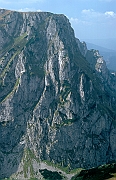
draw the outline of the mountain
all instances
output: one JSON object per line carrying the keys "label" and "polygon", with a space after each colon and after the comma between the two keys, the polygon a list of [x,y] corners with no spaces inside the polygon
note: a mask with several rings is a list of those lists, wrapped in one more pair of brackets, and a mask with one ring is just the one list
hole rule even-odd
{"label": "mountain", "polygon": [[116,71],[116,51],[102,47],[97,45],[86,42],[88,49],[95,49],[99,50],[101,56],[102,54],[103,57],[106,62],[108,69],[111,70]]}
{"label": "mountain", "polygon": [[58,168],[62,169],[59,174],[53,172],[53,176],[64,179],[71,179],[71,176],[66,173],[62,174],[64,169],[70,171],[79,168],[87,168],[96,167],[103,164],[116,162],[116,145],[115,141],[116,137],[116,75],[111,73],[107,68],[105,62],[97,50],[88,50],[86,44],[75,37],[69,21],[63,14],[54,14],[47,12],[18,12],[0,9],[0,97],[0,179],[6,178],[23,180],[28,179],[45,179],[46,174],[50,174],[50,170],[54,171]]}
{"label": "mountain", "polygon": [[84,41],[86,41],[88,43],[93,44],[97,46],[104,47],[106,49],[116,51],[116,38],[110,38],[104,39],[100,39],[96,38],[98,39],[84,39]]}
{"label": "mountain", "polygon": [[100,53],[103,52],[107,52],[111,53],[116,52],[114,50],[110,49],[97,45],[90,43],[86,42],[87,47],[90,51],[90,49],[95,49],[100,51]]}

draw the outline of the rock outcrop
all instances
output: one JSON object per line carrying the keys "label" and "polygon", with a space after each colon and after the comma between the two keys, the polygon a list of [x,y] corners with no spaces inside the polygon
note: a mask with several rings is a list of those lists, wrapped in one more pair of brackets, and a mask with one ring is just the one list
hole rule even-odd
{"label": "rock outcrop", "polygon": [[115,141],[116,137],[116,77],[109,72],[103,59],[96,50],[88,51],[85,44],[76,39],[72,28],[68,19],[63,15],[59,15],[46,12],[16,12],[1,9],[0,12],[0,102],[0,178],[10,177],[14,172],[17,178],[22,179],[27,179],[34,177],[41,179],[41,174],[38,169],[41,168],[41,162],[45,161],[60,165],[64,167],[67,166],[71,169],[80,167],[85,168],[95,167],[99,165],[111,162],[116,160],[116,145]]}

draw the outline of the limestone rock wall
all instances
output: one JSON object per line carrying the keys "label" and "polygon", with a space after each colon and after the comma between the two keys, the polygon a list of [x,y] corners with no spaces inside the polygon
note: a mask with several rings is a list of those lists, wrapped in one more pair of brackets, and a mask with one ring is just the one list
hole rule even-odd
{"label": "limestone rock wall", "polygon": [[[73,29],[71,28],[69,20],[63,15],[58,15],[50,13],[41,12],[31,13],[21,13],[4,10],[0,10],[0,38],[1,42],[0,47],[0,129],[0,178],[9,177],[14,173],[22,171],[19,177],[27,178],[31,177],[31,173],[20,169],[25,165],[26,157],[24,152],[28,149],[32,151],[35,157],[40,161],[46,160],[55,163],[72,168],[82,167],[87,168],[107,163],[116,160],[116,147],[115,143],[116,135],[116,115],[115,111],[116,105],[116,77],[110,74],[103,60],[97,52],[89,52],[86,48],[86,44],[82,44],[75,38]],[[34,166],[35,161],[31,164]]]}

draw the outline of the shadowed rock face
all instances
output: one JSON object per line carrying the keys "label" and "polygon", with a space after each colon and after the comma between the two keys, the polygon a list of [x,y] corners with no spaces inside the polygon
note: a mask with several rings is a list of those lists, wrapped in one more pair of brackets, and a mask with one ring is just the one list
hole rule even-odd
{"label": "shadowed rock face", "polygon": [[[54,163],[58,163],[62,166],[68,166],[72,168],[83,167],[87,168],[107,163],[116,160],[116,146],[115,142],[116,136],[116,115],[115,111],[116,107],[116,77],[109,73],[103,59],[96,50],[88,51],[85,44],[76,39],[73,31],[68,20],[64,15],[60,15],[44,12],[28,12],[22,13],[9,11],[0,9],[0,14],[0,99],[1,100],[0,107],[0,178],[12,176],[12,174],[20,171],[24,166],[24,162],[26,157],[24,151],[29,148],[37,159],[51,161]],[[30,172],[25,172],[23,168],[21,178],[31,177]],[[33,161],[32,163],[33,168],[35,168]]]}

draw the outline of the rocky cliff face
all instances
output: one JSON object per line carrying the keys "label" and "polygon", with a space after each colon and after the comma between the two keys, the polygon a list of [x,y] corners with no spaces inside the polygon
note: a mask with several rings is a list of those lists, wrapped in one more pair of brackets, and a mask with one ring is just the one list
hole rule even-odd
{"label": "rocky cliff face", "polygon": [[115,111],[116,107],[116,77],[109,72],[102,57],[94,50],[88,51],[85,44],[76,39],[73,31],[67,18],[63,15],[58,15],[45,12],[25,13],[14,12],[0,9],[0,14],[0,101],[1,99],[0,107],[0,178],[10,177],[15,172],[17,178],[22,179],[28,179],[34,176],[41,179],[41,174],[39,170],[43,161],[50,162],[71,168],[75,168],[82,167],[87,168],[96,166],[116,160],[116,146],[115,142],[116,136],[116,115]]}

